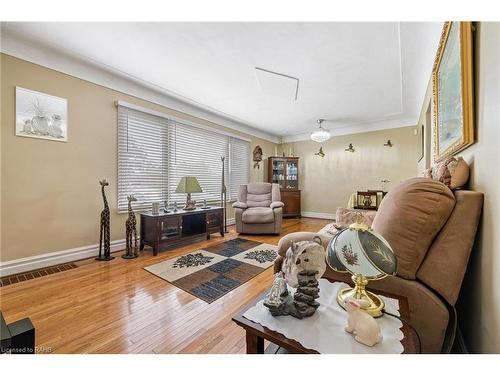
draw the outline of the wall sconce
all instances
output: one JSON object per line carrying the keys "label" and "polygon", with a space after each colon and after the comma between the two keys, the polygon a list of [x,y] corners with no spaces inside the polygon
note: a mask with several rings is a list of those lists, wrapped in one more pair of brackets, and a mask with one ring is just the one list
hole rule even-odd
{"label": "wall sconce", "polygon": [[354,152],[355,150],[351,142],[348,147],[348,148],[345,149],[346,152]]}
{"label": "wall sconce", "polygon": [[318,152],[313,155],[316,155],[322,157],[326,156],[325,155],[325,152],[324,154],[323,150],[321,146]]}
{"label": "wall sconce", "polygon": [[393,143],[392,145],[390,138],[383,146],[389,147],[393,147]]}
{"label": "wall sconce", "polygon": [[381,180],[381,187],[383,192],[387,192],[387,184],[391,182],[390,180],[384,178],[384,179]]}

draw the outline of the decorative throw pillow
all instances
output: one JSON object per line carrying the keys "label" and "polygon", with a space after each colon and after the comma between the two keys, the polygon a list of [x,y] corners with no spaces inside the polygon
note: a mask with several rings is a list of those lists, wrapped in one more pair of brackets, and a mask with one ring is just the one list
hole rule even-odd
{"label": "decorative throw pillow", "polygon": [[424,171],[424,177],[432,178],[441,182],[452,190],[458,189],[464,186],[467,182],[469,178],[469,167],[466,161],[461,156],[457,159],[453,157],[449,157],[444,160],[436,164],[431,168]]}
{"label": "decorative throw pillow", "polygon": [[424,170],[423,175],[426,178],[431,178],[431,179],[433,178],[432,173],[432,168],[427,168],[429,169]]}
{"label": "decorative throw pillow", "polygon": [[338,208],[336,212],[336,220],[334,225],[337,229],[341,229],[348,228],[350,224],[356,223],[359,214],[361,214],[361,221],[370,227],[376,215],[376,211],[365,210],[361,210],[342,208]]}

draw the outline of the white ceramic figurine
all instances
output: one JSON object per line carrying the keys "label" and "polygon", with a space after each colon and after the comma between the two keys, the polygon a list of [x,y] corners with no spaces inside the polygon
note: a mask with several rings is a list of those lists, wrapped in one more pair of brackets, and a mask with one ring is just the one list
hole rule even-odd
{"label": "white ceramic figurine", "polygon": [[275,274],[275,278],[272,286],[268,296],[265,302],[267,305],[278,306],[282,304],[284,296],[288,295],[287,286],[283,274],[281,271]]}
{"label": "white ceramic figurine", "polygon": [[366,301],[351,299],[346,305],[346,310],[348,314],[347,326],[344,328],[347,332],[355,334],[355,340],[363,344],[371,347],[382,341],[382,336],[380,332],[380,328],[376,320],[372,316],[360,309]]}
{"label": "white ceramic figurine", "polygon": [[298,279],[297,277],[300,272],[308,271],[317,272],[315,276],[317,281],[321,278],[326,270],[325,251],[319,236],[315,236],[312,241],[291,242],[291,247],[287,250],[284,262],[282,268],[287,284],[295,289],[298,285]]}

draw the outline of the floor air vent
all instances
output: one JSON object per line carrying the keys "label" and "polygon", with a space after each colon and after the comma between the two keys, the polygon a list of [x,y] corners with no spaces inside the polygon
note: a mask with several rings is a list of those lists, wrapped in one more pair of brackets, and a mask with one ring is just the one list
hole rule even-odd
{"label": "floor air vent", "polygon": [[49,275],[57,273],[76,268],[79,267],[73,263],[66,263],[68,264],[63,264],[49,267],[31,271],[14,275],[6,276],[0,278],[0,287],[9,285]]}

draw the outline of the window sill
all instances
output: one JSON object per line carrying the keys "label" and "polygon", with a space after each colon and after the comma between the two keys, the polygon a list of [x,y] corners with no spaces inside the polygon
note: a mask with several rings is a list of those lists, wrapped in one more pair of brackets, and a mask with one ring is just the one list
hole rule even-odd
{"label": "window sill", "polygon": [[[139,213],[148,212],[152,210],[151,207],[132,207],[134,212],[134,213],[138,214]],[[115,212],[119,215],[128,214],[128,209],[119,209]],[[207,201],[207,205],[220,205],[220,200],[215,200],[213,201]],[[225,207],[227,207],[238,200],[236,199],[231,199],[226,202],[227,206]],[[160,212],[162,212],[164,208],[160,207]],[[201,207],[201,205],[197,203],[197,207]],[[179,204],[179,209],[183,207]]]}

